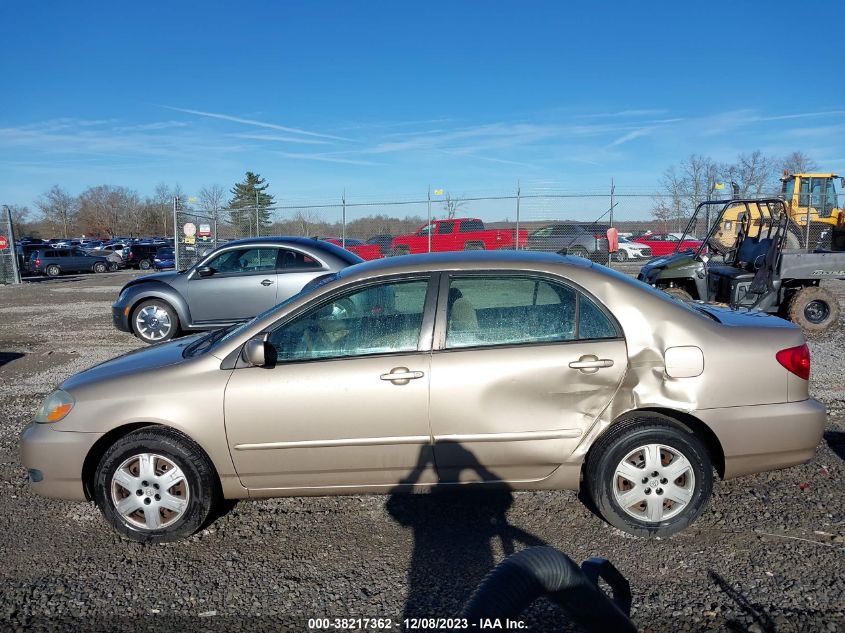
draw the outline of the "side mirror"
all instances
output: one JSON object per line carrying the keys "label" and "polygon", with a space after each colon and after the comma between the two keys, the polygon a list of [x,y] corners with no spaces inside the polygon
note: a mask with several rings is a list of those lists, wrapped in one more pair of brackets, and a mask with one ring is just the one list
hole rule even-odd
{"label": "side mirror", "polygon": [[203,266],[199,268],[198,267],[197,272],[200,277],[209,277],[215,274],[215,269],[208,266]]}
{"label": "side mirror", "polygon": [[243,348],[241,355],[242,360],[252,366],[263,367],[267,364],[266,360],[265,349],[266,344],[263,338],[254,338],[247,341]]}

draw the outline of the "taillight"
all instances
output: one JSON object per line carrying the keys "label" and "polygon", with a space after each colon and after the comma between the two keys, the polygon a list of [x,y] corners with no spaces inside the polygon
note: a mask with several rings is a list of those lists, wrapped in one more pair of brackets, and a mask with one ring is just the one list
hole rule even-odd
{"label": "taillight", "polygon": [[40,266],[42,262],[41,261],[41,260],[37,258],[35,261],[35,266]]}
{"label": "taillight", "polygon": [[807,343],[803,345],[789,348],[777,352],[776,357],[777,361],[790,372],[805,380],[809,380],[811,363],[810,352]]}
{"label": "taillight", "polygon": [[128,259],[132,259],[134,258],[134,254],[131,252],[129,252],[128,257]]}

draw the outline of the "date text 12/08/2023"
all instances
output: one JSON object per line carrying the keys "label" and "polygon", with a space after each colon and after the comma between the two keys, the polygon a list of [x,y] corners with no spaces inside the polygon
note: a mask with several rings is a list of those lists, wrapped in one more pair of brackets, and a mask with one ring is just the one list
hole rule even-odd
{"label": "date text 12/08/2023", "polygon": [[477,621],[470,621],[465,618],[424,618],[409,618],[399,621],[387,618],[348,617],[346,618],[309,618],[308,623],[308,630],[366,630],[381,631],[401,628],[406,631],[477,630],[496,630],[511,631],[525,629],[527,625],[524,621],[505,618],[482,618]]}

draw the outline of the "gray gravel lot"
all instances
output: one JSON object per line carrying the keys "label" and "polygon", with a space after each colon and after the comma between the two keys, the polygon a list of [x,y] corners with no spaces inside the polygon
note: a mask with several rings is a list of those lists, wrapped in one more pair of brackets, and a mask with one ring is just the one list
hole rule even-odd
{"label": "gray gravel lot", "polygon": [[[306,630],[307,617],[362,617],[445,616],[455,614],[476,584],[507,551],[538,543],[552,544],[578,561],[597,555],[610,559],[630,581],[634,596],[634,620],[640,630],[845,631],[845,399],[845,328],[813,341],[813,394],[828,404],[830,416],[826,435],[813,461],[790,469],[716,484],[710,507],[690,529],[669,539],[642,540],[622,534],[588,512],[573,493],[563,492],[284,499],[238,503],[206,530],[186,542],[147,547],[119,540],[92,505],[35,498],[27,489],[24,470],[18,462],[18,433],[30,420],[41,398],[70,374],[140,346],[133,337],[113,329],[109,309],[121,285],[137,272],[58,278],[0,290],[0,627],[10,630]],[[524,615],[534,631],[568,630],[557,608],[541,600]]]}

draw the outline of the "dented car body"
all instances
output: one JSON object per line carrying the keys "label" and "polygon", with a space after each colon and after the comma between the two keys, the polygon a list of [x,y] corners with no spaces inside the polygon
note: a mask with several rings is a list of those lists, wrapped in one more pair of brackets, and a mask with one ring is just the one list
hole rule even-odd
{"label": "dented car body", "polygon": [[[692,307],[640,282],[582,259],[549,254],[468,252],[401,257],[349,266],[240,327],[158,345],[116,359],[71,377],[60,388],[73,399],[72,410],[57,423],[34,423],[22,434],[23,463],[41,479],[31,486],[43,495],[118,504],[125,499],[109,470],[108,450],[126,436],[153,428],[178,434],[205,457],[226,498],[410,491],[477,484],[518,489],[575,489],[587,485],[602,515],[616,526],[636,534],[666,534],[682,529],[704,509],[712,470],[727,478],[798,464],[812,458],[826,419],[823,406],[808,396],[809,359],[801,330],[777,317],[710,306]],[[143,507],[122,518],[134,537],[165,534],[158,517],[148,526]],[[162,457],[178,466],[180,456],[172,451]],[[102,478],[107,489],[99,497],[96,488]]]}

